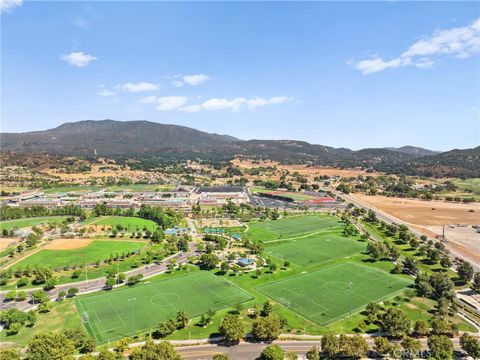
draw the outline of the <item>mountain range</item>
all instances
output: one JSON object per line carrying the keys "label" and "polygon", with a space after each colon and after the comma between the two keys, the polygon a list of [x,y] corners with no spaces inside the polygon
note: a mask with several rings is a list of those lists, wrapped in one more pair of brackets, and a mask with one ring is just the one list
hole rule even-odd
{"label": "mountain range", "polygon": [[23,153],[42,153],[90,157],[99,156],[124,157],[157,157],[181,159],[225,160],[238,156],[294,163],[307,163],[331,166],[352,167],[360,166],[395,173],[402,173],[410,175],[480,177],[480,148],[439,152],[412,146],[406,146],[398,148],[371,148],[355,151],[345,148],[336,148],[294,140],[241,140],[231,136],[208,133],[187,127],[175,125],[162,124],[146,121],[84,120],[76,122],[65,123],[53,129],[21,133],[0,133],[1,150]]}

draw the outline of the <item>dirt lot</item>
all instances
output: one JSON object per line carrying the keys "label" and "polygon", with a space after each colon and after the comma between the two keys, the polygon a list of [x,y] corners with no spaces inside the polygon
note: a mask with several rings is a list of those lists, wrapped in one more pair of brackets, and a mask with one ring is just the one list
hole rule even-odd
{"label": "dirt lot", "polygon": [[44,249],[55,250],[67,250],[81,248],[85,247],[90,244],[93,240],[94,239],[88,238],[84,238],[80,239],[77,238],[73,239],[56,239],[51,242],[44,247],[42,248]]}
{"label": "dirt lot", "polygon": [[15,244],[18,240],[19,239],[13,238],[0,238],[0,249],[4,249],[11,245]]}
{"label": "dirt lot", "polygon": [[231,227],[242,226],[241,222],[237,220],[229,219],[203,219],[198,221],[198,227]]}
{"label": "dirt lot", "polygon": [[439,201],[428,201],[378,196],[369,196],[361,194],[352,194],[352,196],[398,218],[415,225],[428,226],[458,224],[467,224],[472,225],[480,223],[480,204],[467,204],[451,203]]}
{"label": "dirt lot", "polygon": [[361,175],[366,176],[377,176],[382,173],[368,173],[360,168],[350,169],[340,169],[328,167],[322,167],[318,166],[314,167],[309,167],[302,165],[281,165],[275,162],[270,161],[266,162],[253,163],[252,161],[235,159],[231,161],[232,164],[241,168],[248,168],[263,167],[276,166],[280,170],[287,170],[292,173],[297,172],[305,176],[309,176],[313,177],[323,175],[331,176],[354,177]]}

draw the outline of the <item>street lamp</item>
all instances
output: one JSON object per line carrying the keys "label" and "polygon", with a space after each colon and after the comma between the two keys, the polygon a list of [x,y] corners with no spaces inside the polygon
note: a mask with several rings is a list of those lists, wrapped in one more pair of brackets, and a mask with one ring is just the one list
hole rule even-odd
{"label": "street lamp", "polygon": [[136,335],[135,334],[135,329],[134,310],[133,301],[136,301],[136,298],[130,298],[132,299],[128,299],[127,302],[132,302],[132,336]]}
{"label": "street lamp", "polygon": [[352,314],[352,292],[353,282],[350,282],[349,285],[349,296],[350,312],[350,318]]}

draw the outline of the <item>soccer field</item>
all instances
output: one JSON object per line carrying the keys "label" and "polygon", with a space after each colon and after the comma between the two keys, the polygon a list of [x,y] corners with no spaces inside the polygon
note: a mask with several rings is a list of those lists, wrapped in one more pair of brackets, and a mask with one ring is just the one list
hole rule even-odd
{"label": "soccer field", "polygon": [[370,302],[382,300],[393,296],[410,284],[409,280],[358,264],[348,262],[313,272],[304,274],[261,286],[257,289],[266,295],[308,319],[320,325],[324,325],[348,316],[350,312],[354,313],[361,310]]}
{"label": "soccer field", "polygon": [[51,224],[55,223],[59,224],[63,222],[68,216],[50,216],[48,217],[26,218],[13,220],[9,220],[0,222],[0,232],[4,229],[9,230],[14,229],[18,229],[35,226]]}
{"label": "soccer field", "polygon": [[38,252],[33,254],[16,264],[13,268],[23,268],[36,265],[53,269],[58,269],[67,266],[87,264],[91,264],[97,261],[106,259],[111,255],[121,254],[141,249],[145,246],[145,242],[133,241],[109,241],[97,240],[82,248],[66,250],[55,250],[43,249]]}
{"label": "soccer field", "polygon": [[184,310],[190,318],[198,316],[210,309],[217,310],[253,299],[250,295],[223,278],[210,273],[201,271],[193,274],[136,286],[75,299],[75,304],[87,330],[99,343],[103,343],[131,335],[135,332],[142,332],[155,327],[159,323],[175,317],[178,310]]}
{"label": "soccer field", "polygon": [[319,264],[335,258],[344,257],[358,253],[365,249],[367,243],[359,241],[359,237],[344,237],[339,229],[338,231],[328,231],[297,238],[296,240],[291,240],[272,242],[266,244],[266,253],[278,258],[290,261],[292,263],[303,267],[307,267]]}
{"label": "soccer field", "polygon": [[142,231],[144,227],[153,232],[158,226],[154,221],[149,220],[136,217],[114,216],[105,216],[103,217],[93,217],[85,221],[84,225],[109,226],[113,228],[117,225],[121,225],[125,231],[129,232],[136,231]]}
{"label": "soccer field", "polygon": [[328,215],[309,215],[305,216],[301,216],[289,217],[278,220],[255,223],[249,225],[249,229],[247,233],[250,239],[255,240],[269,241],[281,238],[288,238],[331,229],[337,228],[341,226],[339,219]]}

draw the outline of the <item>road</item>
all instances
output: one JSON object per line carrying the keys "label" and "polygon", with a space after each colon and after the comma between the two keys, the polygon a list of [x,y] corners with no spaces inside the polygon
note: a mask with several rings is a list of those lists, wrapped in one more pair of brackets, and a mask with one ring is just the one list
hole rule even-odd
{"label": "road", "polygon": [[[268,344],[260,343],[241,342],[239,345],[229,347],[218,344],[197,345],[189,346],[184,346],[176,348],[184,360],[202,360],[211,359],[214,354],[219,353],[224,353],[229,355],[231,359],[240,360],[252,360],[258,358],[261,352]],[[311,349],[315,345],[320,348],[320,341],[282,341],[274,341],[273,344],[278,344],[286,351],[291,351],[297,353],[303,360],[307,351]],[[452,339],[455,351],[461,351],[460,345],[458,339]],[[424,351],[428,348],[426,339],[420,339]],[[369,337],[366,341],[371,349],[373,346],[373,338]]]}
{"label": "road", "polygon": [[[336,191],[335,194],[339,197],[343,198],[347,203],[349,202],[353,204],[358,207],[363,208],[367,210],[373,210],[377,214],[377,218],[389,224],[393,223],[406,225],[412,233],[419,237],[423,234],[411,225],[413,224],[408,223],[373,206],[357,199],[347,194]],[[480,264],[474,260],[468,257],[464,254],[459,253],[446,243],[445,246],[449,250],[451,258],[454,259],[457,257],[463,260],[470,262],[476,271],[480,271]]]}
{"label": "road", "polygon": [[[166,258],[159,264],[152,264],[125,272],[127,278],[135,275],[142,274],[144,279],[151,277],[166,271],[169,263],[171,259],[175,259],[178,265],[188,262],[189,257],[195,254],[196,250],[194,243],[189,243],[189,252],[181,252]],[[67,292],[70,288],[74,287],[79,290],[79,294],[100,291],[104,289],[106,278],[104,277],[90,280],[60,285],[58,285],[53,289],[47,292],[48,297],[51,299],[56,299],[60,291],[64,291]],[[20,301],[5,302],[5,296],[8,291],[4,291],[0,292],[0,310],[5,310],[12,307],[25,311],[34,308],[34,304],[30,302],[30,294],[39,288],[23,290],[28,294],[26,301]]]}

